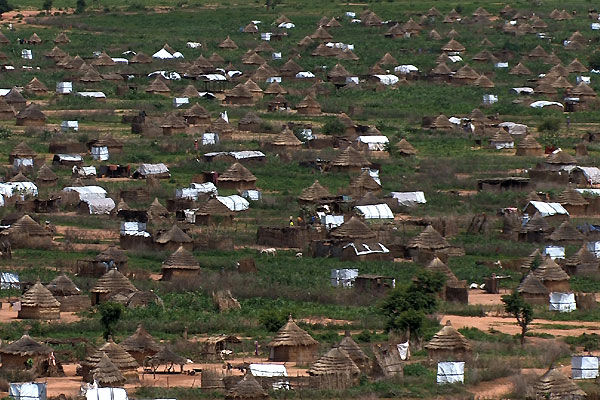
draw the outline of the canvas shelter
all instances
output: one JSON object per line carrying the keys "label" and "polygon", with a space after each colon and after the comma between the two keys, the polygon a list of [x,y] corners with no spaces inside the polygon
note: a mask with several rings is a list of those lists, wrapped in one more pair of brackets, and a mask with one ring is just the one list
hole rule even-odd
{"label": "canvas shelter", "polygon": [[279,362],[295,362],[299,364],[309,363],[315,360],[317,356],[318,346],[318,342],[314,339],[305,331],[298,327],[290,315],[287,322],[277,333],[273,339],[268,345],[270,351],[269,360]]}
{"label": "canvas shelter", "polygon": [[18,314],[18,318],[25,319],[39,319],[43,320],[60,319],[60,302],[55,299],[51,292],[47,289],[38,281],[20,297],[21,308]]}
{"label": "canvas shelter", "polygon": [[153,164],[143,163],[136,169],[132,175],[133,178],[140,178],[145,179],[151,177],[158,179],[169,179],[171,176],[170,172],[167,166],[163,163],[159,163]]}
{"label": "canvas shelter", "polygon": [[430,359],[437,361],[445,361],[449,360],[456,361],[465,361],[471,358],[472,350],[472,346],[466,338],[451,325],[450,321],[447,321],[444,327],[434,335],[432,339],[424,346],[428,353]]}
{"label": "canvas shelter", "polygon": [[95,305],[105,301],[115,294],[128,294],[137,291],[137,288],[132,284],[128,278],[118,271],[116,267],[113,267],[97,281],[94,287],[90,291],[92,305]]}

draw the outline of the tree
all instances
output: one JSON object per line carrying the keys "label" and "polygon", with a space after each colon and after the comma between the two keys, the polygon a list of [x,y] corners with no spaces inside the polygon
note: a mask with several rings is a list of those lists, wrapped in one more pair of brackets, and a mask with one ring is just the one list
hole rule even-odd
{"label": "tree", "polygon": [[267,331],[272,332],[276,332],[282,327],[286,324],[288,318],[288,314],[281,310],[273,309],[269,309],[260,314],[258,319],[261,324]]}
{"label": "tree", "polygon": [[340,120],[336,118],[329,118],[323,126],[322,130],[324,134],[333,135],[338,134],[342,134],[344,133],[346,128]]}
{"label": "tree", "polygon": [[437,295],[443,287],[446,278],[443,274],[426,271],[421,271],[409,285],[393,289],[383,301],[380,308],[386,319],[386,326],[388,330],[405,333],[410,338],[412,334],[418,341],[423,335],[423,329],[427,321],[427,315],[435,312],[438,305],[438,299]]}
{"label": "tree", "polygon": [[110,335],[111,337],[114,332],[114,327],[119,320],[124,310],[122,305],[118,303],[112,302],[103,302],[98,306],[98,310],[101,316],[100,322],[104,329],[103,336],[107,341]]}
{"label": "tree", "polygon": [[502,301],[504,304],[505,311],[515,317],[519,326],[521,327],[520,341],[522,346],[524,345],[525,339],[529,324],[533,321],[533,310],[530,304],[525,301],[518,291],[514,290],[512,294],[502,296]]}
{"label": "tree", "polygon": [[42,7],[46,12],[48,12],[52,9],[53,1],[54,0],[44,0]]}
{"label": "tree", "polygon": [[76,3],[76,8],[75,13],[78,14],[85,12],[86,4],[85,0],[77,0]]}
{"label": "tree", "polygon": [[13,6],[7,2],[9,1],[7,0],[0,0],[0,14],[11,11],[13,10]]}

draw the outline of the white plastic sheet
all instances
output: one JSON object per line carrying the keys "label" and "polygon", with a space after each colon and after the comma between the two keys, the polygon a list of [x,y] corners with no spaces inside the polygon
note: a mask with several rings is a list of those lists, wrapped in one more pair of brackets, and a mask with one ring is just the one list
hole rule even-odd
{"label": "white plastic sheet", "polygon": [[376,75],[372,75],[376,78],[384,85],[392,85],[396,84],[399,80],[397,76],[389,74],[383,75],[378,75],[380,74]]}
{"label": "white plastic sheet", "polygon": [[556,215],[569,215],[568,211],[559,203],[553,202],[548,203],[539,201],[530,201],[528,205],[532,205],[541,216],[544,217]]}
{"label": "white plastic sheet", "polygon": [[543,251],[543,255],[545,256],[549,256],[550,258],[554,260],[559,259],[564,259],[565,257],[565,248],[561,246],[546,246]]}
{"label": "white plastic sheet", "polygon": [[357,256],[372,254],[379,253],[389,253],[390,251],[383,244],[379,243],[373,244],[369,244],[357,242],[353,242],[348,244],[343,247],[344,249],[349,247],[353,248],[354,251]]}
{"label": "white plastic sheet", "polygon": [[249,202],[241,196],[237,195],[232,195],[230,196],[216,196],[217,200],[218,200],[233,212],[248,210],[249,206]]}
{"label": "white plastic sheet", "polygon": [[206,193],[208,194],[213,193],[217,194],[217,187],[211,182],[206,182],[204,183],[192,183],[190,184],[190,188],[192,188],[196,190],[200,193]]}
{"label": "white plastic sheet", "polygon": [[393,213],[387,204],[383,203],[382,204],[361,206],[355,206],[355,208],[360,214],[364,216],[365,219],[393,219],[394,217]]}
{"label": "white plastic sheet", "polygon": [[124,236],[135,236],[150,237],[150,234],[146,230],[146,223],[138,222],[122,222],[121,225],[120,234]]}
{"label": "white plastic sheet", "polygon": [[101,187],[97,186],[84,186],[80,187],[65,187],[62,191],[68,192],[73,191],[78,193],[80,201],[84,201],[96,199],[104,199],[107,193],[106,190]]}
{"label": "white plastic sheet", "polygon": [[348,288],[353,286],[355,280],[358,275],[359,271],[358,269],[331,269],[331,285],[334,287],[341,287]]}
{"label": "white plastic sheet", "polygon": [[169,173],[169,171],[165,164],[161,163],[155,164],[145,164],[145,163],[140,165],[136,171],[137,172],[142,176],[146,177],[147,176],[165,173]]}
{"label": "white plastic sheet", "polygon": [[465,362],[439,362],[437,370],[437,384],[458,383],[464,383],[464,368]]}
{"label": "white plastic sheet", "polygon": [[110,388],[104,387],[102,388],[91,389],[86,392],[86,400],[128,400],[128,398],[126,390],[122,388]]}
{"label": "white plastic sheet", "polygon": [[108,147],[104,146],[96,147],[98,146],[92,146],[91,149],[92,159],[97,160],[105,161],[109,159],[109,154]]}
{"label": "white plastic sheet", "polygon": [[401,360],[405,361],[409,359],[410,358],[410,354],[409,341],[408,341],[404,343],[399,343],[397,344],[397,348],[399,352]]}
{"label": "white plastic sheet", "polygon": [[46,383],[26,382],[24,383],[10,383],[9,390],[9,396],[16,400],[46,400]]}
{"label": "white plastic sheet", "polygon": [[599,369],[598,357],[589,355],[590,356],[573,356],[571,364],[572,366],[572,379],[596,379],[599,375],[598,371]]}
{"label": "white plastic sheet", "polygon": [[570,312],[576,310],[576,304],[575,297],[574,293],[551,292],[549,302],[549,311]]}
{"label": "white plastic sheet", "polygon": [[358,136],[356,140],[362,143],[367,144],[369,151],[385,151],[385,146],[389,143],[389,139],[383,135],[370,135],[366,136]]}
{"label": "white plastic sheet", "polygon": [[321,218],[321,223],[329,230],[337,227],[343,224],[344,222],[344,216],[342,215],[338,216],[334,215],[323,215]]}
{"label": "white plastic sheet", "polygon": [[412,207],[416,206],[419,204],[426,204],[427,202],[424,195],[424,192],[420,191],[414,192],[391,192],[391,196],[398,201],[399,206]]}
{"label": "white plastic sheet", "polygon": [[5,272],[0,272],[0,289],[20,289],[20,284],[19,275],[15,273]]}
{"label": "white plastic sheet", "polygon": [[543,108],[549,106],[557,106],[561,108],[564,108],[563,104],[558,102],[550,101],[536,101],[530,104],[531,109],[532,108]]}
{"label": "white plastic sheet", "polygon": [[89,209],[89,213],[92,215],[110,214],[111,211],[115,208],[115,204],[112,198],[107,197],[102,199],[89,199],[85,201],[87,204]]}

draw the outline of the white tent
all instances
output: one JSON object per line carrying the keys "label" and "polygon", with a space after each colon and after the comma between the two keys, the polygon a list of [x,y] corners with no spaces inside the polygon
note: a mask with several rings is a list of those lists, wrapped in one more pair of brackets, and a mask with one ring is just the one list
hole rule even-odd
{"label": "white tent", "polygon": [[241,196],[237,195],[233,195],[229,196],[216,196],[217,200],[218,200],[232,211],[243,211],[249,209],[249,202]]}
{"label": "white tent", "polygon": [[345,288],[352,287],[357,276],[358,276],[359,270],[357,269],[331,269],[331,285],[334,287],[343,287]]}
{"label": "white tent", "polygon": [[20,289],[20,284],[19,275],[15,273],[7,272],[0,272],[0,289]]}
{"label": "white tent", "polygon": [[600,241],[596,241],[592,242],[587,242],[587,244],[586,246],[588,250],[588,251],[592,252],[598,259],[600,256]]}
{"label": "white tent", "polygon": [[[269,378],[278,377],[288,377],[287,371],[285,365],[277,364],[250,364],[250,371],[254,377],[265,377]],[[288,380],[277,380],[272,383],[272,387],[276,390],[283,389],[290,389],[290,385]]]}
{"label": "white tent", "polygon": [[[72,162],[76,163],[83,162],[83,158],[81,155],[77,154],[56,154],[55,156],[59,163],[68,162]],[[94,176],[95,174],[95,166],[94,168]]]}
{"label": "white tent", "polygon": [[157,52],[152,55],[152,58],[163,59],[171,59],[175,58],[173,55],[163,48]]}
{"label": "white tent", "polygon": [[146,230],[146,223],[138,222],[121,222],[120,234],[123,236],[137,236],[150,237],[150,234]]}
{"label": "white tent", "polygon": [[82,92],[77,92],[76,95],[82,97],[100,99],[105,99],[106,97],[105,93],[104,93],[100,91],[80,91]]}
{"label": "white tent", "polygon": [[12,399],[17,400],[46,400],[47,396],[46,387],[46,383],[28,382],[23,382],[21,383],[10,383],[9,390],[9,395]]}
{"label": "white tent", "polygon": [[543,255],[545,256],[549,256],[550,258],[554,260],[559,259],[564,259],[565,257],[565,248],[561,246],[546,246],[543,251]]}
{"label": "white tent", "polygon": [[187,104],[189,104],[189,98],[185,97],[175,97],[173,100],[173,106],[177,108]]}
{"label": "white tent", "polygon": [[571,364],[572,366],[572,379],[596,379],[599,375],[598,371],[599,369],[598,357],[589,355],[587,356],[573,356]]}
{"label": "white tent", "polygon": [[500,127],[509,129],[508,130],[509,134],[514,135],[524,135],[526,134],[528,129],[527,125],[518,123],[510,122],[503,122],[497,125]]}
{"label": "white tent", "polygon": [[437,370],[437,384],[458,383],[464,383],[464,368],[465,362],[439,362]]}
{"label": "white tent", "polygon": [[419,204],[425,204],[426,200],[423,192],[421,190],[416,192],[391,192],[391,196],[398,201],[399,206],[412,207],[416,206]]}
{"label": "white tent", "polygon": [[86,395],[86,400],[128,400],[128,398],[126,390],[122,388],[116,388],[105,387],[101,388],[96,388],[87,390]]}
{"label": "white tent", "polygon": [[383,75],[378,74],[376,75],[372,75],[376,78],[384,85],[392,85],[396,84],[399,80],[400,79],[396,76],[391,74],[387,74]]}
{"label": "white tent", "polygon": [[106,190],[101,187],[97,186],[84,186],[80,187],[65,187],[62,191],[69,192],[73,191],[78,193],[80,201],[84,201],[96,199],[104,199],[107,193]]}
{"label": "white tent", "polygon": [[299,79],[308,79],[315,78],[315,76],[312,72],[308,71],[300,71],[302,72],[298,72],[295,77]]}
{"label": "white tent", "polygon": [[394,215],[388,205],[384,203],[383,204],[360,206],[355,206],[355,208],[360,214],[364,216],[365,219],[393,219]]}
{"label": "white tent", "polygon": [[145,177],[158,174],[169,173],[168,169],[164,163],[152,164],[147,164],[145,163],[140,165],[136,171],[140,176]]}
{"label": "white tent", "polygon": [[408,341],[404,343],[399,343],[396,345],[399,353],[400,353],[400,359],[404,361],[410,359],[410,354],[409,341]]}
{"label": "white tent", "polygon": [[96,176],[97,172],[95,166],[85,166],[83,167],[73,166],[72,172],[78,176],[81,177],[91,177]]}
{"label": "white tent", "polygon": [[261,200],[262,196],[262,194],[259,190],[253,189],[249,189],[241,192],[241,196],[246,199],[249,200],[253,201],[257,201]]}
{"label": "white tent", "polygon": [[335,215],[322,215],[321,218],[321,223],[329,230],[337,227],[343,224],[344,222],[344,216],[342,215],[337,216]]}
{"label": "white tent", "polygon": [[534,89],[530,87],[515,87],[510,90],[514,91],[514,92],[519,95],[522,94],[530,95],[534,93]]}
{"label": "white tent", "polygon": [[61,94],[68,94],[72,93],[73,89],[73,87],[72,82],[57,82],[56,87],[56,93]]}
{"label": "white tent", "polygon": [[61,124],[61,130],[64,132],[71,130],[74,131],[78,131],[79,127],[78,125],[78,121],[66,120],[68,121],[62,121]]}
{"label": "white tent", "polygon": [[109,159],[109,154],[108,147],[104,146],[92,146],[91,149],[92,159],[97,160],[105,161]]}
{"label": "white tent", "polygon": [[23,195],[29,195],[38,196],[38,188],[34,183],[30,182],[9,182],[7,183],[0,183],[0,194],[7,197],[11,197],[18,194]]}
{"label": "white tent", "polygon": [[368,136],[358,136],[357,141],[364,144],[367,144],[370,151],[385,151],[385,146],[389,143],[389,139],[383,135],[370,135]]}
{"label": "white tent", "polygon": [[211,182],[206,182],[204,183],[192,183],[190,184],[190,188],[192,188],[196,190],[200,193],[206,193],[208,194],[213,193],[217,194],[217,187]]}
{"label": "white tent", "polygon": [[203,145],[215,145],[220,142],[219,141],[219,137],[218,133],[206,132],[207,133],[203,133],[201,143]]}
{"label": "white tent", "polygon": [[111,197],[99,199],[89,199],[84,202],[88,205],[90,215],[91,214],[97,215],[104,214],[109,214],[115,208],[115,204]]}
{"label": "white tent", "polygon": [[550,311],[569,312],[576,310],[576,304],[575,297],[574,293],[550,292],[549,309]]}
{"label": "white tent", "polygon": [[540,201],[530,201],[526,208],[531,204],[541,216],[544,217],[556,215],[569,215],[568,211],[559,203],[553,202],[548,203]]}
{"label": "white tent", "polygon": [[416,66],[412,65],[408,64],[410,65],[400,65],[394,68],[394,71],[403,74],[409,74],[413,72],[418,72],[419,70]]}
{"label": "white tent", "polygon": [[548,101],[536,101],[530,104],[531,109],[532,108],[543,108],[549,106],[557,106],[561,108],[564,108],[563,104],[559,103],[560,102]]}
{"label": "white tent", "polygon": [[13,164],[13,168],[17,169],[21,167],[33,167],[34,163],[34,162],[33,158],[29,157],[24,157],[26,158],[15,158]]}

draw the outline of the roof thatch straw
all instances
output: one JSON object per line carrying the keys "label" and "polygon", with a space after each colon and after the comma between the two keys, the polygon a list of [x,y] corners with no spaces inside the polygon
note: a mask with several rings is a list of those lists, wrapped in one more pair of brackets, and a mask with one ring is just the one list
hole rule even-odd
{"label": "roof thatch straw", "polygon": [[48,182],[56,181],[59,177],[45,164],[43,164],[40,168],[37,175],[37,180],[41,181]]}
{"label": "roof thatch straw", "polygon": [[113,245],[111,245],[100,253],[93,260],[99,262],[104,262],[108,263],[108,262],[112,261],[116,263],[122,263],[127,262],[127,256],[124,251],[117,247]]}
{"label": "roof thatch straw", "polygon": [[334,347],[315,362],[307,372],[310,375],[314,376],[325,375],[346,374],[350,376],[359,374],[361,371],[345,350],[339,347]]}
{"label": "roof thatch straw", "polygon": [[303,189],[303,190],[298,199],[302,201],[310,202],[331,197],[331,193],[316,180],[312,185],[307,188]]}
{"label": "roof thatch straw", "polygon": [[346,331],[344,337],[340,342],[338,346],[339,348],[344,350],[356,364],[360,368],[361,365],[365,365],[369,363],[369,358],[363,351],[360,347],[353,339],[350,333],[350,331]]}
{"label": "roof thatch straw", "polygon": [[440,350],[457,352],[459,351],[468,352],[472,350],[472,346],[466,338],[451,325],[450,321],[447,321],[445,326],[433,336],[433,337],[424,347],[428,350],[438,351]]}
{"label": "roof thatch straw", "polygon": [[157,243],[164,244],[171,242],[180,243],[189,243],[193,242],[193,239],[179,228],[177,225],[173,225],[173,227],[167,231],[161,234],[156,240]]}
{"label": "roof thatch straw", "polygon": [[548,257],[540,266],[533,271],[536,276],[543,282],[550,281],[563,281],[571,279],[568,275],[555,261]]}
{"label": "roof thatch straw", "polygon": [[41,226],[28,215],[23,215],[23,217],[19,218],[15,223],[11,225],[9,229],[4,232],[8,233],[23,234],[41,236],[48,236],[52,234]]}
{"label": "roof thatch straw", "polygon": [[508,74],[515,75],[531,75],[532,73],[527,67],[520,62],[508,72],[510,73]]}
{"label": "roof thatch straw", "polygon": [[122,347],[114,342],[112,338],[109,338],[108,342],[103,345],[98,349],[88,356],[80,364],[88,366],[92,369],[100,362],[104,354],[108,356],[113,363],[120,371],[137,370],[139,365],[135,359]]}
{"label": "roof thatch straw", "polygon": [[155,354],[152,357],[152,361],[154,364],[163,365],[167,364],[168,365],[172,364],[179,365],[185,364],[187,360],[185,357],[180,356],[173,352],[169,346],[165,345]]}
{"label": "roof thatch straw", "polygon": [[437,256],[425,267],[425,270],[432,272],[440,273],[446,276],[446,281],[453,282],[457,282],[458,278],[455,275],[446,264],[441,261]]}
{"label": "roof thatch straw", "polygon": [[527,134],[522,140],[517,143],[517,149],[533,149],[537,150],[542,149],[541,143],[540,145],[533,136],[529,134]]}
{"label": "roof thatch straw", "polygon": [[430,127],[433,129],[445,130],[449,130],[453,129],[453,126],[448,117],[443,114],[439,114],[434,120],[431,124]]}
{"label": "roof thatch straw", "polygon": [[442,51],[447,52],[464,52],[466,49],[462,44],[457,41],[453,39],[452,38],[449,42],[442,47]]}
{"label": "roof thatch straw", "polygon": [[568,188],[562,192],[558,195],[557,200],[560,204],[564,205],[579,206],[584,206],[590,203],[577,191],[573,188]]}
{"label": "roof thatch straw", "polygon": [[55,278],[51,282],[46,285],[46,287],[53,295],[58,296],[62,296],[81,295],[82,293],[80,289],[76,286],[70,278],[63,273]]}
{"label": "roof thatch straw", "polygon": [[293,320],[291,314],[288,318],[288,322],[281,328],[279,330],[275,336],[268,345],[268,347],[289,346],[295,347],[298,346],[311,346],[318,345],[318,342],[314,339],[305,331],[299,327]]}
{"label": "roof thatch straw", "polygon": [[47,355],[53,352],[53,349],[32,339],[28,334],[24,334],[21,338],[11,343],[0,348],[0,354],[6,354],[22,356]]}
{"label": "roof thatch straw", "polygon": [[342,167],[356,167],[361,168],[370,166],[371,164],[363,155],[363,154],[352,147],[348,145],[348,147],[335,157],[331,162],[331,166]]}
{"label": "roof thatch straw", "polygon": [[545,295],[550,294],[548,290],[543,284],[541,280],[537,277],[532,270],[522,281],[517,288],[518,292],[523,294],[538,295]]}
{"label": "roof thatch straw", "polygon": [[25,157],[33,157],[37,156],[37,154],[28,144],[24,142],[21,142],[15,146],[10,153],[10,155],[16,158]]}
{"label": "roof thatch straw", "polygon": [[162,267],[164,269],[179,269],[196,270],[200,269],[199,262],[195,258],[192,253],[187,250],[182,246],[181,246],[173,253],[163,262]]}
{"label": "roof thatch straw", "polygon": [[566,220],[547,238],[554,242],[560,242],[567,241],[571,242],[576,241],[583,241],[584,237],[574,226],[570,224],[568,220]]}
{"label": "roof thatch straw", "polygon": [[91,374],[100,387],[120,387],[124,385],[126,381],[126,379],[123,375],[119,369],[110,359],[106,354],[107,353],[102,352],[102,356],[100,360],[92,370]]}
{"label": "roof thatch straw", "polygon": [[61,32],[55,37],[54,42],[55,43],[57,44],[62,43],[70,43],[70,39],[68,37],[65,32]]}
{"label": "roof thatch straw", "polygon": [[144,328],[140,323],[135,332],[130,336],[121,342],[120,344],[126,351],[131,352],[157,352],[161,350],[161,347],[155,340]]}
{"label": "roof thatch straw", "polygon": [[251,373],[247,373],[229,392],[226,396],[226,399],[237,400],[254,400],[267,399],[269,396],[261,386],[256,380]]}
{"label": "roof thatch straw", "polygon": [[534,384],[534,390],[536,395],[536,399],[571,399],[573,400],[586,398],[586,393],[576,384],[563,374],[553,367],[551,367],[548,371],[541,376]]}
{"label": "roof thatch straw", "polygon": [[130,63],[134,63],[147,64],[152,63],[152,61],[153,61],[151,57],[141,52],[138,52],[130,61]]}
{"label": "roof thatch straw", "polygon": [[112,268],[99,279],[94,287],[89,291],[92,293],[123,293],[136,292],[137,288],[130,282],[131,281],[115,268]]}
{"label": "roof thatch straw", "polygon": [[575,158],[565,151],[559,151],[551,154],[546,158],[545,162],[549,164],[560,164],[567,165],[576,164],[577,162]]}
{"label": "roof thatch straw", "polygon": [[335,238],[342,239],[372,239],[376,237],[376,235],[359,217],[353,216],[349,219],[351,220],[346,221],[341,225],[331,231],[330,235]]}
{"label": "roof thatch straw", "polygon": [[34,77],[25,87],[26,90],[30,92],[46,92],[49,90],[48,89],[45,84],[40,81],[37,77]]}
{"label": "roof thatch straw", "polygon": [[227,169],[226,171],[219,175],[218,180],[221,181],[234,181],[232,182],[245,181],[247,182],[252,181],[256,181],[257,179],[249,170],[240,163],[236,162]]}
{"label": "roof thatch straw", "polygon": [[447,248],[451,246],[449,244],[446,240],[432,225],[428,225],[421,233],[410,242],[409,246],[410,248],[429,249],[434,249],[434,250]]}
{"label": "roof thatch straw", "polygon": [[293,131],[286,127],[285,127],[282,132],[275,136],[270,145],[277,146],[287,146],[285,147],[292,146],[297,147],[302,146],[303,143],[294,135]]}
{"label": "roof thatch straw", "polygon": [[237,49],[238,47],[232,39],[231,40],[229,36],[227,36],[227,38],[221,42],[218,46],[219,48],[226,49]]}

